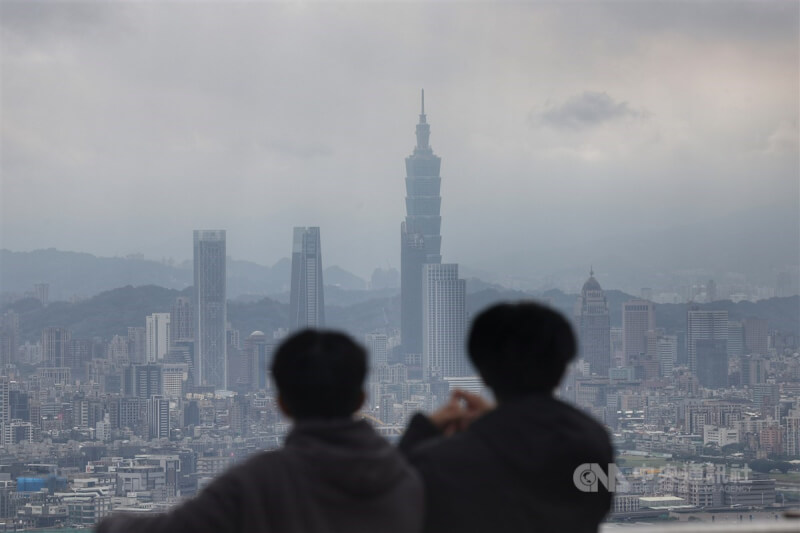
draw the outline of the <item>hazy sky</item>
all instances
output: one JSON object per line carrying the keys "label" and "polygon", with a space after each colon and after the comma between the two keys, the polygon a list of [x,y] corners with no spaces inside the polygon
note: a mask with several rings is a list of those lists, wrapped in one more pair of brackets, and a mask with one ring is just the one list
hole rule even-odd
{"label": "hazy sky", "polygon": [[137,2],[120,3],[2,2],[1,71],[2,224],[0,246],[19,251],[50,247],[112,256],[140,252],[151,258],[190,259],[192,228],[227,228],[229,256],[269,264],[290,254],[292,225],[320,225],[324,260],[366,276],[377,266],[399,266],[399,225],[404,216],[404,158],[412,152],[420,89],[424,86],[432,147],[442,159],[443,260],[516,275],[557,267],[560,261],[592,261],[582,246],[615,247],[627,236],[759,210],[797,211],[800,204],[798,149],[798,3],[617,2],[608,4],[350,3]]}

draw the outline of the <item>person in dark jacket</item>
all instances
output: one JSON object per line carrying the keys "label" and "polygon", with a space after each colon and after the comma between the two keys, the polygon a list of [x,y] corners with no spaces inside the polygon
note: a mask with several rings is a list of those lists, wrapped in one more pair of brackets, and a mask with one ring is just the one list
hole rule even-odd
{"label": "person in dark jacket", "polygon": [[273,360],[272,373],[278,389],[278,405],[295,423],[282,449],[259,454],[231,469],[215,480],[197,496],[165,514],[144,517],[115,515],[103,520],[95,530],[99,533],[223,533],[227,532],[272,533],[300,532],[311,533],[415,533],[421,531],[424,499],[422,481],[398,451],[381,437],[364,420],[354,420],[353,413],[364,403],[363,383],[366,373],[366,352],[344,335],[332,332],[306,330],[291,337],[280,346]]}
{"label": "person in dark jacket", "polygon": [[560,314],[534,303],[499,304],[480,314],[473,323],[468,342],[469,357],[498,401],[496,409],[479,396],[457,391],[446,405],[428,417],[418,414],[412,419],[399,445],[422,475],[426,492],[425,532],[432,533],[594,532],[611,507],[611,494],[601,483],[602,478],[590,465],[597,464],[606,475],[614,458],[609,436],[600,424],[578,410],[555,398],[553,394],[576,350],[576,342],[571,327]]}

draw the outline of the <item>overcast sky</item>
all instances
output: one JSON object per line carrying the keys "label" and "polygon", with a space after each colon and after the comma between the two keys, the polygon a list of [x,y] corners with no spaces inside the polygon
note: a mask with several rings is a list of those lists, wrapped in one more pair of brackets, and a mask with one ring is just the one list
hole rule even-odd
{"label": "overcast sky", "polygon": [[[798,2],[650,3],[499,5],[448,3],[126,3],[114,5],[4,1],[2,7],[1,63],[2,247],[20,251],[51,247],[111,256],[139,252],[150,258],[190,259],[193,228],[227,228],[229,256],[269,264],[290,254],[292,225],[321,225],[323,259],[367,277],[375,266],[399,266],[399,225],[404,216],[404,158],[411,153],[423,86],[433,149],[442,159],[443,260],[514,275],[556,267],[560,261],[593,261],[579,252],[590,241],[605,247],[619,246],[622,237],[761,210],[797,212],[800,201],[798,165]],[[797,226],[782,229],[798,236]]]}

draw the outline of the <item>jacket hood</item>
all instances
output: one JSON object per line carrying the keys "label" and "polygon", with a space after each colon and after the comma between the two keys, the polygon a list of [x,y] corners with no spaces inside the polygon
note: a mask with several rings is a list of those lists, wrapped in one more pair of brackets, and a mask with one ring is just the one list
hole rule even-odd
{"label": "jacket hood", "polygon": [[393,446],[375,432],[365,420],[338,419],[334,420],[318,420],[297,422],[285,441],[285,450],[298,455],[310,474],[336,491],[361,499],[368,499],[380,496],[408,478],[413,471]]}

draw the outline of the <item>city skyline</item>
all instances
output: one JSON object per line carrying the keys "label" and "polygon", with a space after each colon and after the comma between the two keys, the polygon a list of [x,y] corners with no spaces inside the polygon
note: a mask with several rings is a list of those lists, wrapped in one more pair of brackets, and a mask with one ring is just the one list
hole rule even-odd
{"label": "city skyline", "polygon": [[[428,87],[438,134],[435,150],[447,160],[446,180],[454,185],[443,208],[448,259],[503,277],[529,276],[540,281],[572,265],[594,262],[625,279],[632,272],[642,279],[650,269],[727,268],[726,250],[740,250],[742,241],[755,249],[734,262],[745,274],[796,263],[798,253],[797,114],[797,6],[792,4],[673,6],[599,5],[577,12],[570,6],[503,6],[488,13],[486,6],[376,6],[340,11],[330,7],[243,6],[223,12],[213,3],[197,10],[169,4],[103,6],[76,12],[52,3],[36,18],[22,3],[3,3],[3,79],[15,79],[2,93],[2,247],[21,250],[55,247],[112,256],[142,251],[147,257],[190,258],[183,234],[197,227],[226,227],[231,233],[229,252],[235,257],[269,265],[285,255],[277,232],[267,232],[258,248],[255,227],[287,227],[311,223],[326,228],[329,261],[367,277],[375,266],[400,266],[398,250],[389,244],[403,209],[398,164],[419,87]],[[383,21],[449,20],[454,16],[462,25],[439,25],[451,46],[436,46],[442,37],[423,34],[411,43]],[[238,40],[203,54],[220,29],[235,27]],[[480,30],[487,13],[498,20],[497,28],[527,25],[536,32]],[[306,80],[318,72],[340,91],[324,92]],[[382,52],[366,53],[359,44],[379,34]],[[95,231],[99,219],[111,234],[127,236],[121,241]],[[127,46],[126,34],[151,45],[140,49]],[[322,46],[310,27],[327,36],[336,46]],[[182,198],[196,187],[205,192],[188,204]],[[395,62],[405,66],[403,80],[387,68]],[[193,33],[174,32],[176,17],[183,23]],[[26,199],[36,197],[39,210],[26,210]],[[261,73],[283,72],[281,84]],[[360,70],[362,64],[377,66],[377,75]],[[766,246],[764,233],[784,244]],[[154,114],[166,118],[159,128],[150,119]],[[587,42],[604,44],[584,55]],[[263,33],[264,17],[277,27]],[[138,217],[145,205],[150,216]]]}
{"label": "city skyline", "polygon": [[[147,515],[168,510],[197,495],[214,499],[216,477],[261,453],[297,446],[289,461],[315,459],[311,436],[326,434],[325,453],[348,441],[343,423],[375,432],[383,450],[426,426],[418,414],[453,411],[459,390],[481,395],[488,403],[462,396],[465,418],[432,421],[443,433],[470,431],[486,444],[544,464],[549,474],[532,478],[538,499],[580,487],[586,473],[536,457],[548,441],[555,460],[584,440],[587,466],[601,456],[608,482],[620,482],[610,501],[609,522],[745,520],[741,511],[772,521],[798,501],[800,440],[800,2],[396,3],[292,2],[34,2],[0,1],[0,453],[0,522],[16,529],[93,526],[113,512]],[[314,343],[311,355],[284,340],[305,327],[343,333],[365,349],[367,358],[336,335]],[[529,491],[516,473],[497,501],[517,500]],[[492,305],[515,302],[524,313],[483,314]],[[355,460],[359,506],[364,501],[364,462]],[[317,493],[318,483],[280,488]]]}

